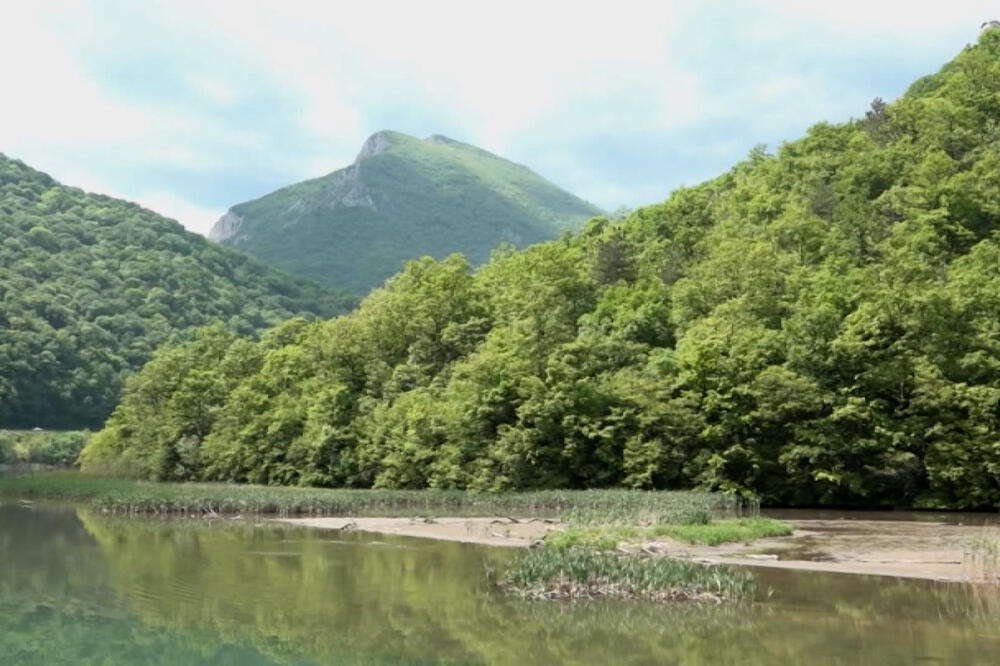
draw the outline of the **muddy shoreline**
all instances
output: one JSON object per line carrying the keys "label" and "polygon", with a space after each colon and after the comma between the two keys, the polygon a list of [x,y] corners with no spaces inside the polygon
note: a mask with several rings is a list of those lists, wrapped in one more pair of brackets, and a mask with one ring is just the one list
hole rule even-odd
{"label": "muddy shoreline", "polygon": [[555,521],[533,518],[489,517],[415,517],[407,518],[385,517],[361,517],[341,518],[290,518],[272,519],[277,522],[319,529],[357,531],[505,547],[528,547],[542,538],[551,530],[559,528]]}
{"label": "muddy shoreline", "polygon": [[809,571],[899,577],[951,582],[975,582],[983,578],[966,556],[966,551],[976,537],[984,534],[984,527],[940,523],[892,520],[819,520],[787,520],[794,529],[793,536],[771,539],[763,539],[751,544],[728,544],[716,547],[666,545],[663,552],[672,556],[688,557],[709,563],[721,563]]}
{"label": "muddy shoreline", "polygon": [[[712,546],[693,545],[670,540],[661,540],[642,544],[641,549],[651,553],[708,563],[849,574],[898,577],[950,582],[982,582],[982,575],[966,555],[969,544],[989,528],[937,522],[897,520],[785,519],[794,529],[792,536],[763,539],[750,543],[735,543]],[[349,530],[505,547],[528,547],[542,539],[550,531],[560,529],[559,523],[532,518],[504,517],[379,518],[357,517],[353,518],[297,518],[275,519],[282,523],[320,529]]]}

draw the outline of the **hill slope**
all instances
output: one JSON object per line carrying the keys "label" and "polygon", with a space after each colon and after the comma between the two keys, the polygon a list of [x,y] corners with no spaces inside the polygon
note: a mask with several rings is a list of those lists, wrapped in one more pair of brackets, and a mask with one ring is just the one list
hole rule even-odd
{"label": "hill slope", "polygon": [[158,345],[177,338],[183,330],[219,320],[245,335],[297,314],[328,316],[344,310],[352,301],[343,295],[283,274],[247,256],[219,246],[185,230],[177,223],[128,202],[63,186],[46,175],[0,154],[0,427],[76,427],[99,425],[115,405],[124,374],[141,366]]}
{"label": "hill slope", "polygon": [[321,178],[285,187],[262,198],[234,206],[215,225],[208,237],[244,251],[288,272],[363,294],[399,270],[405,261],[427,255],[440,259],[453,252],[462,252],[475,264],[485,262],[492,250],[503,243],[523,246],[555,238],[566,228],[577,228],[582,221],[602,211],[553,185],[528,169],[470,145],[436,135],[422,141],[401,133],[382,131],[367,139],[354,164]]}
{"label": "hill slope", "polygon": [[[674,192],[665,203],[640,209],[619,224],[595,220],[577,237],[498,255],[474,274],[460,258],[414,263],[348,315],[326,322],[285,324],[256,343],[235,344],[219,332],[205,332],[196,342],[157,354],[84,454],[92,468],[125,458],[149,476],[386,487],[703,487],[758,494],[771,504],[848,504],[982,508],[1000,505],[1000,29],[990,29],[938,73],[916,82],[904,97],[887,106],[877,101],[862,119],[839,125],[819,124],[772,156],[760,150],[712,182]],[[156,385],[183,406],[193,394],[184,379],[208,373],[220,388],[209,417],[195,420],[148,389]]]}

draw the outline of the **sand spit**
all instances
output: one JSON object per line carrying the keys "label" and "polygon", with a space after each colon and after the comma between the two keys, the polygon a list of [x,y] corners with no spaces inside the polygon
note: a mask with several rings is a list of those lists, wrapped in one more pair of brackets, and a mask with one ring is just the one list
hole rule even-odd
{"label": "sand spit", "polygon": [[277,522],[329,530],[353,530],[385,534],[508,547],[527,547],[540,540],[550,531],[558,527],[554,522],[535,518],[487,517],[385,518],[367,517],[342,518],[302,518],[276,519]]}
{"label": "sand spit", "polygon": [[[709,563],[865,575],[876,575],[953,582],[974,582],[982,578],[965,557],[966,548],[976,536],[983,534],[983,527],[927,522],[846,519],[842,520],[787,520],[794,529],[793,536],[714,546],[692,545],[670,540],[645,543],[640,548],[648,553]],[[281,523],[333,530],[350,530],[507,547],[529,547],[560,526],[553,521],[533,518],[487,517],[384,518],[368,517],[342,518],[277,518]]]}
{"label": "sand spit", "polygon": [[[951,582],[976,582],[982,580],[982,574],[967,559],[965,553],[970,543],[985,532],[982,526],[968,526],[931,522],[862,520],[789,520],[795,531],[791,537],[761,540],[751,544],[732,544],[711,548],[666,544],[662,551],[673,556],[684,556],[707,562],[736,564],[800,570],[913,578]],[[657,550],[660,544],[649,544],[650,549]]]}

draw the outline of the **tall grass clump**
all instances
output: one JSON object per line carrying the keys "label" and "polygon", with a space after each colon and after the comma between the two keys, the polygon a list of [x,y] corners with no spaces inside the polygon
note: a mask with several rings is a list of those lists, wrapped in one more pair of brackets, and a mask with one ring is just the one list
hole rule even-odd
{"label": "tall grass clump", "polygon": [[726,519],[704,524],[667,524],[654,526],[646,532],[650,537],[660,537],[664,536],[687,543],[713,546],[734,542],[748,542],[764,538],[790,536],[794,530],[788,525],[780,521],[759,516],[751,518]]}
{"label": "tall grass clump", "polygon": [[587,526],[568,525],[562,529],[550,532],[544,537],[544,546],[555,548],[587,548],[599,550],[614,550],[625,544],[639,544],[665,537],[686,543],[713,546],[734,542],[750,542],[764,538],[787,536],[792,534],[792,528],[784,522],[762,517],[750,518],[723,519],[706,523],[660,524],[648,527],[621,525]]}
{"label": "tall grass clump", "polygon": [[547,599],[611,598],[626,599],[645,599],[655,601],[734,601],[750,599],[755,590],[754,576],[745,569],[707,565],[662,557],[644,557],[584,549],[541,548],[514,561],[499,584],[506,592],[526,598]]}
{"label": "tall grass clump", "polygon": [[1000,530],[988,529],[971,540],[964,552],[963,562],[970,578],[1000,584]]}
{"label": "tall grass clump", "polygon": [[706,524],[717,518],[723,518],[759,515],[759,503],[754,500],[748,501],[735,496],[703,491],[664,491],[599,490],[595,491],[580,491],[574,501],[566,503],[560,513],[560,518],[565,522],[578,525],[606,526],[615,525],[645,526],[663,524]]}

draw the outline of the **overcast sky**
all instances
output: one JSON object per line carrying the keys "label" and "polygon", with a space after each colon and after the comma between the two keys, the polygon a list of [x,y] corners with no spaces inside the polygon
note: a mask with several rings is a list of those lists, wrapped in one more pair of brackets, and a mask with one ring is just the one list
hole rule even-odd
{"label": "overcast sky", "polygon": [[697,183],[726,169],[760,142],[772,147],[797,137],[812,123],[861,117],[873,97],[896,98],[917,77],[933,72],[976,38],[981,21],[1000,17],[997,3],[972,1],[886,3],[843,0],[821,4],[789,0],[769,2],[605,2],[593,11],[583,2],[319,2],[53,1],[0,0],[0,150],[69,184],[139,202],[203,234],[229,206],[299,180],[318,176],[350,163],[368,134],[388,128],[423,137],[438,133],[469,142],[526,165],[573,193],[607,209],[661,201],[678,185]]}

